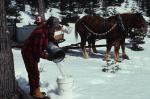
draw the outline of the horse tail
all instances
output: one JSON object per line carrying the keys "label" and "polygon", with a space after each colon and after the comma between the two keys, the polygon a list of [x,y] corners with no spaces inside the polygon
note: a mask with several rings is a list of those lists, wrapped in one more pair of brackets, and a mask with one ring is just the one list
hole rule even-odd
{"label": "horse tail", "polygon": [[75,24],[75,37],[77,41],[78,38],[78,30],[79,20],[81,19],[77,20],[77,22]]}

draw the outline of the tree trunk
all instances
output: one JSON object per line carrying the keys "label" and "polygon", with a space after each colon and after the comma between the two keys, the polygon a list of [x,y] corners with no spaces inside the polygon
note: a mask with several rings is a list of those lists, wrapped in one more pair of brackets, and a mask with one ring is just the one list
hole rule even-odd
{"label": "tree trunk", "polygon": [[10,44],[10,40],[8,32],[6,32],[6,15],[4,3],[5,0],[0,0],[0,13],[1,11],[0,18],[0,99],[30,99],[25,96],[27,95],[23,96],[24,92],[19,89],[16,81],[15,78],[14,65],[13,56]]}
{"label": "tree trunk", "polygon": [[38,0],[39,10],[39,15],[41,15],[44,20],[45,18],[45,13],[44,15],[45,11],[44,2],[43,0]]}

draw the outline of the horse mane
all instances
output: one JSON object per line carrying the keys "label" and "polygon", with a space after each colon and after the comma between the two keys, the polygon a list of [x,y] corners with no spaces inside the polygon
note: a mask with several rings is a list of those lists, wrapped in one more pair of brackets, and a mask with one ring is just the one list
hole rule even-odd
{"label": "horse mane", "polygon": [[119,15],[123,16],[121,15],[131,15],[136,13],[126,12],[128,13],[119,13],[114,15],[107,18],[107,20],[111,20],[116,19],[117,16]]}
{"label": "horse mane", "polygon": [[[84,23],[85,25],[88,20],[89,22],[89,19],[93,18],[91,19],[95,18],[94,19],[96,18],[97,19],[101,18],[99,16],[91,15],[86,15],[76,21],[75,26],[75,36],[76,40],[78,37],[78,33],[77,28],[82,27],[83,29],[84,25]],[[90,19],[90,21],[91,21],[91,20]]]}
{"label": "horse mane", "polygon": [[[105,19],[109,22],[115,23],[123,19],[124,21],[124,22],[130,21],[128,20],[127,20],[126,16],[131,16],[136,15],[136,13],[128,12],[126,13],[119,13],[114,15],[107,18]],[[127,22],[129,23],[131,22]],[[138,16],[138,13],[137,14]],[[124,20],[124,19],[125,19],[126,20]],[[132,19],[131,18],[131,20],[132,20]]]}

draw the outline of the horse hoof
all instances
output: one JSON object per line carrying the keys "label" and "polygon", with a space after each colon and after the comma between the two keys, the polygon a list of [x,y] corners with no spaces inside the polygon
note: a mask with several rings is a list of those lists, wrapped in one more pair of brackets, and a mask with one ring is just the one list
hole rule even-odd
{"label": "horse hoof", "polygon": [[121,63],[122,61],[120,58],[119,59],[115,59],[115,65],[117,63]]}
{"label": "horse hoof", "polygon": [[87,59],[90,57],[87,55],[85,56],[84,54],[84,58]]}
{"label": "horse hoof", "polygon": [[97,50],[93,50],[93,53],[98,53]]}
{"label": "horse hoof", "polygon": [[88,59],[90,57],[85,57],[83,58]]}
{"label": "horse hoof", "polygon": [[129,60],[129,57],[125,54],[126,55],[122,55],[122,58],[125,59]]}
{"label": "horse hoof", "polygon": [[83,52],[83,55],[85,59],[89,58],[89,53],[85,52],[84,54]]}
{"label": "horse hoof", "polygon": [[120,59],[118,60],[116,61],[120,63],[123,61]]}
{"label": "horse hoof", "polygon": [[109,59],[103,58],[103,61],[107,61],[108,62],[112,60],[110,59]]}

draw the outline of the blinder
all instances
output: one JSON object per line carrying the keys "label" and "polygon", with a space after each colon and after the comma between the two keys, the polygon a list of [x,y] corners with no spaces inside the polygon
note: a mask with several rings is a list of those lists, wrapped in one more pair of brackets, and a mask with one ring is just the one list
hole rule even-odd
{"label": "blinder", "polygon": [[53,26],[51,25],[55,26],[59,25],[60,22],[58,18],[51,16],[46,22],[47,27],[48,25]]}

